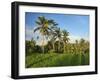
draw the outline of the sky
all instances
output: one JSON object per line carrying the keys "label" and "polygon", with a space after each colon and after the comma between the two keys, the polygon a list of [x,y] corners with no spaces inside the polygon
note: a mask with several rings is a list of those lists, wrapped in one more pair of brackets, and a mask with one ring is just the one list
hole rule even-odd
{"label": "sky", "polygon": [[[37,26],[35,22],[38,18],[40,16],[45,16],[45,18],[49,19],[53,19],[54,21],[58,23],[58,28],[59,26],[61,30],[67,30],[69,33],[70,42],[74,42],[76,39],[80,40],[78,39],[84,38],[85,40],[89,40],[89,16],[87,15],[80,15],[76,14],[78,15],[72,14],[60,14],[56,13],[58,14],[52,13],[38,13],[30,12],[26,12],[25,15],[25,39],[27,40],[31,40],[33,36],[33,38],[38,42],[36,43],[40,43],[41,42],[41,36],[39,35],[39,32],[33,33],[33,31],[36,27]],[[39,38],[37,41],[37,36],[39,36],[40,36],[40,40]]]}

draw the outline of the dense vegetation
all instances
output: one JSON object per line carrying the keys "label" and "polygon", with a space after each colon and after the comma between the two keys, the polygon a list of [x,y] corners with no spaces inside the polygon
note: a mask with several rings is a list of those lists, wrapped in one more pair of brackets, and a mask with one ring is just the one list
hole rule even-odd
{"label": "dense vegetation", "polygon": [[[31,40],[26,40],[26,56],[25,65],[27,68],[34,67],[47,67],[54,66],[52,67],[59,66],[68,66],[85,65],[89,65],[89,41],[84,40],[83,38],[79,40],[77,40],[73,43],[69,42],[70,41],[69,37],[70,33],[66,30],[61,30],[59,26],[58,28],[58,23],[57,23],[53,20],[49,19],[51,20],[44,18],[46,17],[40,16],[36,22],[37,26],[37,28],[33,30],[34,33],[38,31],[39,31],[42,37],[42,45],[38,45],[37,46],[36,41],[33,37]],[[45,39],[46,37],[47,44],[44,44]],[[40,37],[37,37],[37,41],[39,38]]]}

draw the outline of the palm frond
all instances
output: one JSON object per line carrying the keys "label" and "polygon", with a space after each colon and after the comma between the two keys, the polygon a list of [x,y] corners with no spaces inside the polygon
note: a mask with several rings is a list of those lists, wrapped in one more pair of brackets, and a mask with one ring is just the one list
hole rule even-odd
{"label": "palm frond", "polygon": [[35,32],[41,28],[42,27],[36,27],[38,28],[34,29],[34,33]]}
{"label": "palm frond", "polygon": [[41,22],[37,21],[35,21],[37,25],[41,25]]}
{"label": "palm frond", "polygon": [[38,20],[42,23],[46,20],[44,16],[40,16],[39,18],[38,16]]}

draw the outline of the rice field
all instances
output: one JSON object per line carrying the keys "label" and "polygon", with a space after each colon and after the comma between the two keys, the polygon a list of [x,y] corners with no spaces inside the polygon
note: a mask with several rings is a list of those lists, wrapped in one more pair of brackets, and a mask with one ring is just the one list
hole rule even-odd
{"label": "rice field", "polygon": [[27,68],[31,68],[46,67],[51,67],[66,66],[76,66],[89,65],[89,54],[60,54],[56,53],[48,54],[41,54],[35,53],[37,54],[30,54],[30,55],[25,57],[25,67]]}

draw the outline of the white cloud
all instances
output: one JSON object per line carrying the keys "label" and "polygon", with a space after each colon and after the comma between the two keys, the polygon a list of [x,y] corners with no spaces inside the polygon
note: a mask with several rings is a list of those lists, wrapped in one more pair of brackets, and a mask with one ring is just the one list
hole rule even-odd
{"label": "white cloud", "polygon": [[39,34],[39,32],[38,31],[34,33],[34,30],[36,27],[31,28],[33,27],[26,27],[25,31],[25,35],[26,39],[25,37],[26,40],[31,40],[32,38],[36,39],[36,38]]}
{"label": "white cloud", "polygon": [[31,28],[26,28],[25,31],[25,39],[27,40],[31,40],[31,39],[33,36],[33,29]]}
{"label": "white cloud", "polygon": [[70,40],[69,42],[71,43],[75,43],[75,40],[80,40],[82,38],[88,41],[89,41],[89,38],[77,36],[72,35],[74,36],[69,36]]}
{"label": "white cloud", "polygon": [[[31,28],[33,27],[26,27],[25,32],[25,39],[27,40],[31,40],[33,37],[34,39],[35,40],[37,45],[42,45],[43,44],[43,40],[41,34],[40,35],[39,31],[36,31],[34,34],[34,29],[37,27]],[[47,43],[47,39],[45,37],[44,39],[44,45],[48,44]],[[39,38],[40,39],[37,39],[37,35]]]}
{"label": "white cloud", "polygon": [[46,37],[43,42],[42,36],[40,39],[36,41],[36,44],[42,46],[42,45],[46,45],[48,41],[47,41]]}

